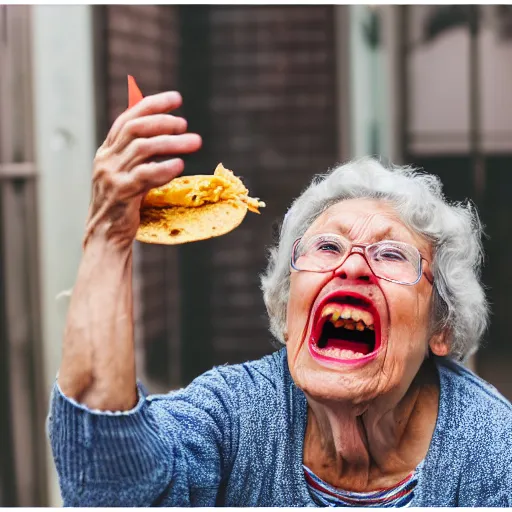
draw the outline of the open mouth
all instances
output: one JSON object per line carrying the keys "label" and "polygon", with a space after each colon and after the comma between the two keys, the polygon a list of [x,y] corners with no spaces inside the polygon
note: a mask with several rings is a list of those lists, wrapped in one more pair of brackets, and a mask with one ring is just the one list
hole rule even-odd
{"label": "open mouth", "polygon": [[356,294],[343,294],[337,293],[326,297],[317,309],[315,322],[309,344],[311,354],[315,359],[332,360],[339,362],[362,362],[376,357],[381,341],[379,315],[372,303],[365,298]]}

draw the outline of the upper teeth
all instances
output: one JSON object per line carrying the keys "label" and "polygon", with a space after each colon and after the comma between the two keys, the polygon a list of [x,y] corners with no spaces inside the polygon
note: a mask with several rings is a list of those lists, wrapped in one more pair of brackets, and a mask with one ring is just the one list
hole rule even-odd
{"label": "upper teeth", "polygon": [[372,313],[357,308],[353,308],[349,305],[335,304],[330,304],[323,309],[322,314],[322,318],[329,317],[329,321],[335,325],[335,327],[343,327],[350,330],[356,329],[361,331],[367,328],[373,330],[374,328],[374,319]]}

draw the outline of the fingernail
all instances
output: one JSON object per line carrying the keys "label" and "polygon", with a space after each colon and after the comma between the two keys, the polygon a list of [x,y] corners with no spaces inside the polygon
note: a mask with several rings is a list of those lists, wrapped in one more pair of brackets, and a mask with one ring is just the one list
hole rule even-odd
{"label": "fingernail", "polygon": [[168,165],[169,165],[174,168],[179,168],[185,165],[182,159],[180,158],[175,158],[167,161]]}
{"label": "fingernail", "polygon": [[169,91],[167,94],[168,99],[171,101],[176,102],[181,100],[181,94],[176,91]]}

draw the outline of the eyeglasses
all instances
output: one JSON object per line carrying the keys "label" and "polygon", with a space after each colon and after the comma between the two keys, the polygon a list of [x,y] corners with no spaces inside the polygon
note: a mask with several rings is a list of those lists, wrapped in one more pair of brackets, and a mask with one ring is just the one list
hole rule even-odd
{"label": "eyeglasses", "polygon": [[[320,234],[297,239],[292,247],[291,266],[296,271],[325,272],[333,271],[340,267],[349,256],[354,253],[362,254],[371,270],[376,277],[398,284],[409,285],[417,284],[424,273],[422,261],[428,262],[420,253],[416,247],[399,241],[386,240],[371,244],[353,244],[341,236],[334,234]],[[425,273],[426,279],[432,284],[434,280]]]}

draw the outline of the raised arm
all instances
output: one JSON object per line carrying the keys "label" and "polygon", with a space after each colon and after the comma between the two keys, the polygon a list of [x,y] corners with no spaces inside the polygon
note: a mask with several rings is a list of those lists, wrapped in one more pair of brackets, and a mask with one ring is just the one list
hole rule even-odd
{"label": "raised arm", "polygon": [[[121,114],[112,127],[104,144],[99,148],[94,161],[91,203],[83,246],[83,255],[71,299],[65,332],[61,364],[58,380],[60,388],[65,395],[93,409],[121,411],[131,409],[137,401],[133,331],[132,270],[132,244],[140,222],[139,211],[143,196],[151,188],[165,184],[181,173],[184,163],[176,155],[195,151],[202,145],[199,135],[186,133],[187,125],[185,119],[165,114],[181,105],[181,96],[174,91],[145,97],[140,103]],[[163,155],[170,159],[161,162]]]}

